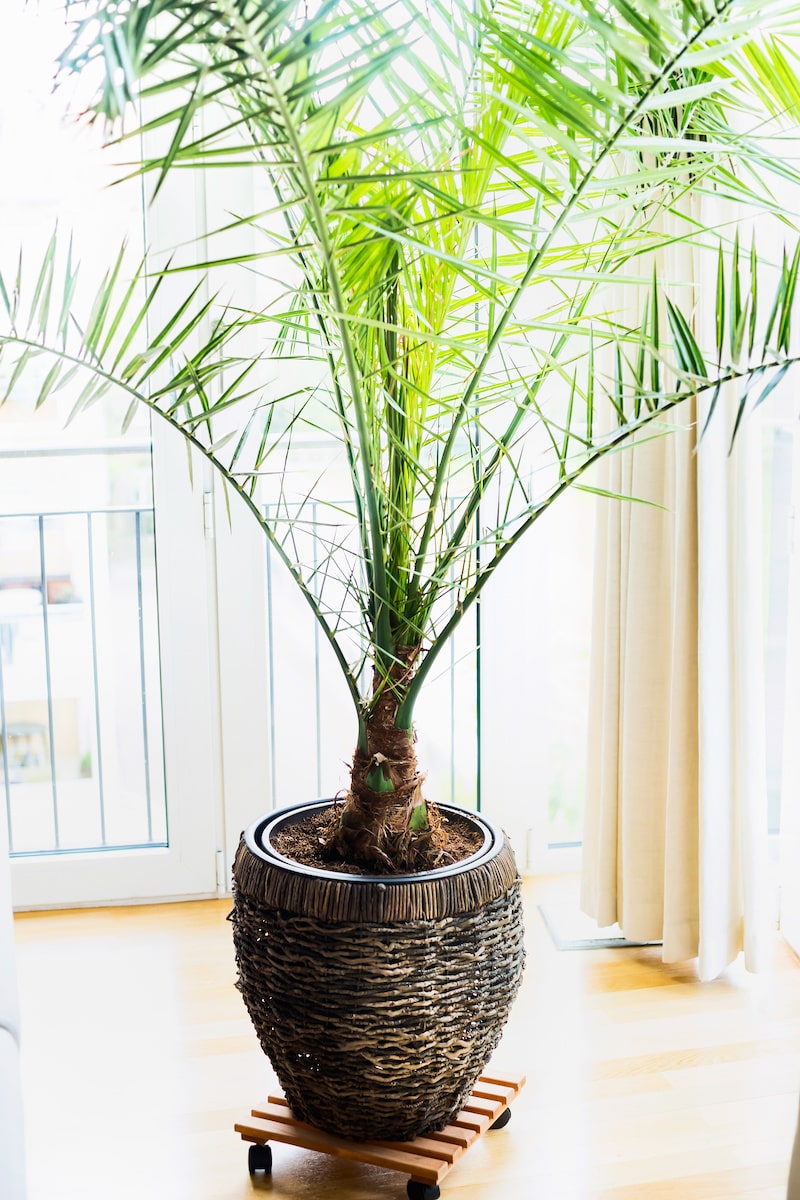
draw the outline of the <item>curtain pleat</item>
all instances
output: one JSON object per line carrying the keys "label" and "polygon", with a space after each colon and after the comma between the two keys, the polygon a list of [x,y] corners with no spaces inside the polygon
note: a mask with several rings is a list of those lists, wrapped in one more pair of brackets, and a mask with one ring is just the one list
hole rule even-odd
{"label": "curtain pleat", "polygon": [[679,429],[606,460],[601,487],[651,504],[602,499],[598,504],[582,908],[603,926],[618,922],[628,939],[662,942],[665,963],[699,956],[700,977],[713,978],[745,947],[747,968],[756,970],[763,931],[767,826],[763,734],[759,439],[757,429],[746,430],[733,455],[729,455],[730,426],[722,415],[695,452],[694,415],[683,409]]}
{"label": "curtain pleat", "polygon": [[589,726],[590,730],[582,905],[602,926],[618,921],[629,939],[664,940],[667,961],[697,953],[697,708],[686,701],[692,693],[697,661],[697,620],[692,598],[696,593],[696,532],[685,514],[694,496],[691,435],[682,428],[608,459],[602,486],[618,494],[636,497],[638,502],[599,500]]}
{"label": "curtain pleat", "polygon": [[757,970],[767,922],[767,806],[765,758],[762,582],[761,425],[757,414],[751,416],[730,451],[731,414],[723,412],[710,423],[698,452],[698,527],[701,547],[698,602],[699,622],[700,851],[700,903],[702,916],[699,947],[701,978],[714,978],[744,948],[747,969]]}

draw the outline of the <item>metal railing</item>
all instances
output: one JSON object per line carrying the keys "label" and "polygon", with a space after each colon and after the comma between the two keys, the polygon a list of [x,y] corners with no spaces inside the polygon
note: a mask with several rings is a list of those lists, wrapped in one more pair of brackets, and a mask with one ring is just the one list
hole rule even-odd
{"label": "metal railing", "polygon": [[[154,787],[163,777],[163,740],[159,767],[153,741],[160,732],[160,705],[152,697],[158,660],[158,627],[155,591],[153,507],[111,506],[0,515],[0,548],[15,542],[14,552],[0,550],[0,745],[9,845],[13,855],[166,845],[166,810],[162,797],[158,817],[154,813]],[[145,809],[126,825],[113,810],[133,775]],[[111,575],[122,572],[130,597],[113,611]],[[103,704],[103,676],[121,681],[123,686],[107,687]],[[109,778],[122,783],[109,796]],[[124,719],[138,709],[138,724]],[[43,801],[47,791],[49,813],[45,816]],[[98,577],[105,578],[105,588],[98,588]]]}

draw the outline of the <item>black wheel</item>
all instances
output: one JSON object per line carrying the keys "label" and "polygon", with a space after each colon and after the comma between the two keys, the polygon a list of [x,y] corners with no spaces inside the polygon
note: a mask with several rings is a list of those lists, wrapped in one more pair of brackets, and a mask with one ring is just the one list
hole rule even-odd
{"label": "black wheel", "polygon": [[248,1157],[249,1174],[253,1175],[260,1170],[270,1175],[272,1167],[272,1154],[270,1146],[266,1144],[251,1144],[249,1148]]}
{"label": "black wheel", "polygon": [[509,1122],[511,1118],[511,1108],[506,1108],[490,1127],[493,1130],[503,1129]]}
{"label": "black wheel", "polygon": [[410,1179],[407,1185],[407,1193],[410,1200],[438,1200],[441,1194],[439,1186],[435,1184],[430,1185],[416,1180]]}

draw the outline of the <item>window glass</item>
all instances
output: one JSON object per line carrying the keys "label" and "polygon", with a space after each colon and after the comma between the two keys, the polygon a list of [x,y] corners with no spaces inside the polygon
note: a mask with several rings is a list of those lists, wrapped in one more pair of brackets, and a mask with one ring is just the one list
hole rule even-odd
{"label": "window glass", "polygon": [[[150,426],[146,409],[136,413],[124,437],[120,433],[127,404],[107,396],[73,421],[77,385],[68,383],[36,410],[33,381],[26,375],[17,383],[9,371],[0,383],[0,532],[0,796],[4,796],[12,851],[22,853],[166,842],[167,837],[163,771]],[[108,190],[118,172],[103,149],[104,130],[64,117],[65,103],[81,101],[65,88],[52,92],[53,64],[66,39],[63,3],[8,0],[0,49],[0,145],[6,186],[0,195],[0,259],[5,277],[32,287],[57,227],[60,262],[81,263],[73,301],[76,312],[91,305],[91,292],[126,237],[134,262],[143,247],[141,189],[135,180]],[[50,306],[60,311],[62,300],[54,295]]]}

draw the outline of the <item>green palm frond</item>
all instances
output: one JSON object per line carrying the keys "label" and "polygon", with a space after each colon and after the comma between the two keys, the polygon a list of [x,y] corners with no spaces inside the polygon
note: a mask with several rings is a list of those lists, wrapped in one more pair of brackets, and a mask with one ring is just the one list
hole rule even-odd
{"label": "green palm frond", "polygon": [[[734,231],[708,231],[692,206],[713,195],[743,211],[768,211],[791,223],[775,193],[800,179],[777,139],[800,111],[796,73],[800,2],[589,0],[435,0],[378,4],[362,0],[132,0],[123,6],[97,1],[79,22],[60,66],[65,73],[103,66],[94,118],[108,121],[118,145],[159,145],[134,166],[158,192],[173,171],[246,170],[260,174],[270,200],[207,231],[203,255],[153,274],[143,301],[145,267],[128,269],[123,255],[111,266],[84,321],[73,313],[77,269],[56,238],[33,273],[0,280],[0,368],[5,396],[31,378],[40,403],[60,387],[72,389],[75,415],[114,386],[158,412],[205,454],[258,516],[324,628],[362,716],[373,700],[358,690],[365,662],[386,679],[400,647],[422,648],[398,721],[409,724],[417,694],[446,640],[519,538],[593,463],[690,396],[708,392],[712,411],[726,383],[739,388],[739,416],[766,400],[794,363],[792,323],[800,258],[793,247],[778,272],[741,253]],[[309,436],[340,446],[350,498],[291,487]],[[660,285],[652,270],[665,250],[681,244],[713,263],[708,297]],[[265,282],[265,303],[248,311],[221,307],[211,290],[240,271]],[[165,280],[188,270],[199,273],[161,328],[152,329],[153,300]],[[323,558],[302,568],[304,548],[320,527],[318,504],[326,505]],[[694,314],[703,303],[709,310],[714,346],[703,346]],[[639,318],[624,315],[622,294],[639,293]],[[230,240],[245,232],[253,239],[245,253]]]}

